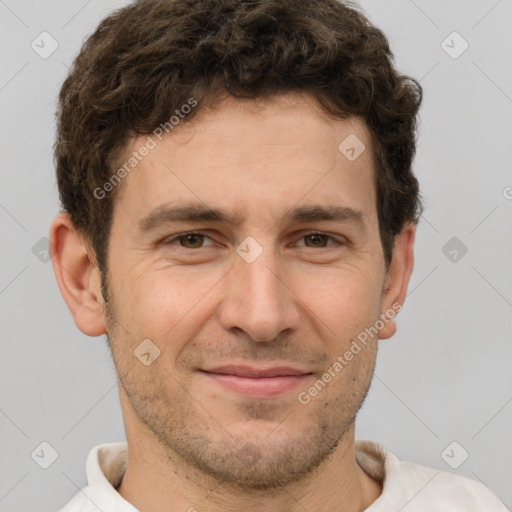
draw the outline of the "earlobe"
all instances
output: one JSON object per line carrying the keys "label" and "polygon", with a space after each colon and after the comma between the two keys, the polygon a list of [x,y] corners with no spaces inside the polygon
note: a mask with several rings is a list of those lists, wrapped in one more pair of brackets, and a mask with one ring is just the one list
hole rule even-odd
{"label": "earlobe", "polygon": [[99,336],[106,333],[104,317],[103,298],[101,294],[101,278],[99,270],[91,250],[87,245],[82,235],[77,231],[68,214],[62,213],[55,217],[50,227],[50,244],[52,248],[52,255],[51,260],[60,291],[71,313],[78,328],[85,334],[89,336]]}
{"label": "earlobe", "polygon": [[386,285],[381,304],[381,318],[384,324],[383,328],[379,332],[379,339],[386,339],[392,337],[396,331],[396,324],[394,319],[400,310],[405,300],[407,289],[412,272],[414,263],[414,256],[413,252],[415,235],[415,225],[411,223],[407,223],[399,234],[395,238],[392,259],[388,271]]}

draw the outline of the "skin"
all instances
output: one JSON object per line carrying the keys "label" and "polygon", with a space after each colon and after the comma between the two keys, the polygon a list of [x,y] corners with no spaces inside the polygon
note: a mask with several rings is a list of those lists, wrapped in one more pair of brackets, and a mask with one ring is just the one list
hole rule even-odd
{"label": "skin", "polygon": [[[129,450],[127,469],[118,492],[141,511],[304,511],[357,511],[366,509],[381,493],[382,485],[364,473],[355,460],[354,419],[369,387],[375,362],[378,340],[393,336],[397,325],[392,319],[308,404],[299,403],[298,394],[309,389],[365,329],[374,325],[381,315],[404,300],[413,265],[414,226],[408,223],[396,238],[390,267],[386,269],[379,235],[370,133],[358,118],[332,120],[308,95],[286,94],[271,100],[226,100],[213,110],[203,110],[189,123],[182,123],[150,152],[124,180],[116,200],[108,256],[108,305],[101,294],[100,275],[91,247],[75,229],[67,214],[59,214],[52,223],[53,263],[60,290],[80,330],[91,337],[107,333],[118,375],[119,392]],[[228,364],[260,366],[290,365],[312,372],[298,388],[270,398],[246,397],[213,382],[198,370]],[[217,221],[169,222],[143,233],[138,223],[160,205],[188,202],[236,211],[244,221],[237,225]],[[291,208],[312,204],[345,206],[361,212],[363,222],[320,221],[292,222],[284,217]],[[337,148],[349,134],[355,134],[367,148],[355,161],[349,161]],[[151,365],[144,365],[133,353],[143,339],[150,339],[161,352]],[[264,251],[250,264],[238,255],[235,248],[250,235]],[[169,239],[186,231],[202,232],[206,237],[173,239]],[[144,143],[144,136],[127,145],[126,156]],[[333,237],[305,236],[313,230]]]}

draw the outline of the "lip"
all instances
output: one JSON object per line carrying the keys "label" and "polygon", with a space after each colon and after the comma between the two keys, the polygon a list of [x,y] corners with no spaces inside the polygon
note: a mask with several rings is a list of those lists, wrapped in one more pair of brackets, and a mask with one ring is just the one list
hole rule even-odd
{"label": "lip", "polygon": [[290,391],[302,384],[311,377],[312,373],[307,371],[295,368],[282,366],[269,368],[257,368],[246,366],[222,366],[207,370],[199,370],[208,380],[217,384],[224,388],[234,392],[248,397],[259,398],[270,398],[278,396]]}

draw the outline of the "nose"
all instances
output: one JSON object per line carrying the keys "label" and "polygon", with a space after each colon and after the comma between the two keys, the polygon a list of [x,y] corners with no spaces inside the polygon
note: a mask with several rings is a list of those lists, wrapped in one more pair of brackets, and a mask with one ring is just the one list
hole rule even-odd
{"label": "nose", "polygon": [[225,330],[242,330],[254,341],[260,342],[273,341],[284,331],[298,329],[300,318],[297,298],[294,293],[290,273],[286,268],[285,262],[278,258],[273,250],[264,247],[262,254],[255,260],[250,263],[235,253],[233,267],[226,277],[225,292],[220,309],[220,322]]}

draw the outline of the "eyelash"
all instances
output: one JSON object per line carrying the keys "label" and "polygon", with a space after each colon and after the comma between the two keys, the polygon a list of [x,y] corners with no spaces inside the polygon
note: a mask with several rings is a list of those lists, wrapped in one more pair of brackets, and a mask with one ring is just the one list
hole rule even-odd
{"label": "eyelash", "polygon": [[[161,242],[165,245],[172,245],[179,240],[179,239],[188,235],[200,235],[205,237],[211,239],[207,234],[199,231],[191,231],[189,232],[181,233],[165,239]],[[304,234],[299,238],[302,239],[308,236],[314,235],[318,235],[326,237],[334,242],[339,245],[345,245],[345,243],[338,240],[329,234],[317,231],[312,231]],[[196,250],[204,248],[205,247],[201,247],[192,249],[181,246],[178,247],[191,251]],[[316,249],[326,249],[335,244],[331,244],[324,247],[319,247]],[[310,249],[315,249],[315,247],[310,247],[304,246]]]}

